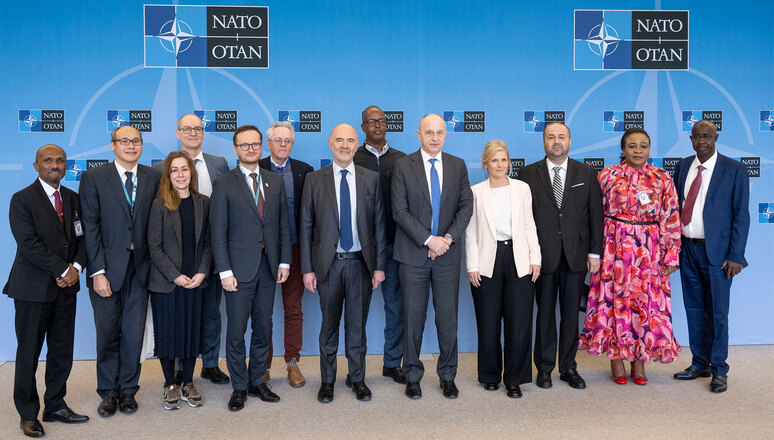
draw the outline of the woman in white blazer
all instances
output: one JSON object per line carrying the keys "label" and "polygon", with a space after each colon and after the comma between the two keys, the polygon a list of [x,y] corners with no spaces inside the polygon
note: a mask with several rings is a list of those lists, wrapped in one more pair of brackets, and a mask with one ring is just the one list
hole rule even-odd
{"label": "woman in white blazer", "polygon": [[[473,214],[466,230],[466,263],[475,307],[478,335],[478,380],[488,390],[497,390],[502,377],[509,398],[521,397],[520,384],[531,382],[531,345],[534,285],[540,273],[541,253],[532,212],[532,199],[529,186],[525,183],[508,177],[511,168],[508,148],[502,140],[492,140],[487,143],[482,154],[482,165],[489,173],[488,179],[472,187],[474,202]],[[504,335],[504,347],[500,344],[501,322]]]}

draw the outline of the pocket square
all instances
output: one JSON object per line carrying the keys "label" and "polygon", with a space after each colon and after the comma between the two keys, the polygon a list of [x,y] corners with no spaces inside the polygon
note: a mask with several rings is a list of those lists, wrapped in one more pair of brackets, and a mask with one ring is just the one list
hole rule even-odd
{"label": "pocket square", "polygon": [[579,184],[572,185],[571,188],[579,187],[580,186],[585,185],[585,183],[577,183]]}

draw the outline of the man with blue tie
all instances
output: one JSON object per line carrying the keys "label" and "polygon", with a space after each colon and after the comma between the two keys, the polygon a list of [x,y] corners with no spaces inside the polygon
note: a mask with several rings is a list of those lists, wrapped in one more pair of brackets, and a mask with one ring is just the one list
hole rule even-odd
{"label": "man with blue tie", "polygon": [[715,124],[705,119],[694,124],[690,138],[696,155],[681,160],[675,168],[675,181],[681,206],[682,244],[680,266],[684,303],[687,316],[692,363],[687,369],[674,374],[676,380],[689,380],[711,376],[710,392],[721,393],[727,391],[728,317],[732,279],[748,264],[744,256],[749,227],[749,179],[745,165],[716,152],[715,145],[718,136]]}
{"label": "man with blue tie", "polygon": [[352,387],[358,401],[371,400],[371,392],[365,383],[366,325],[372,291],[385,279],[386,241],[384,218],[378,174],[354,164],[353,157],[358,145],[357,135],[352,125],[342,124],[332,130],[328,143],[334,158],[332,165],[309,174],[304,189],[301,206],[301,231],[299,239],[304,286],[311,291],[319,291],[322,319],[319,341],[320,348],[321,384],[317,399],[323,404],[333,401],[340,323],[343,307],[345,311],[345,352],[349,366],[346,385]]}

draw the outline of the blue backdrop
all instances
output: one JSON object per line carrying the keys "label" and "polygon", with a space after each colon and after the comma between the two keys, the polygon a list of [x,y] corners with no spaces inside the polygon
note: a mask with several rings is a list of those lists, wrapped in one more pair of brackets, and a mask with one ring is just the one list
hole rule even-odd
{"label": "blue backdrop", "polygon": [[[238,124],[252,123],[265,130],[284,111],[320,111],[320,132],[298,132],[293,156],[317,167],[331,156],[326,143],[329,130],[343,121],[359,127],[361,110],[372,103],[386,110],[403,112],[404,130],[387,135],[391,146],[409,152],[419,148],[415,132],[420,116],[432,111],[460,121],[461,132],[449,132],[444,150],[467,161],[472,185],[483,180],[479,156],[486,141],[498,137],[509,144],[512,156],[530,163],[543,157],[539,121],[560,111],[572,132],[571,158],[604,160],[607,165],[617,162],[621,128],[642,118],[652,140],[651,155],[660,166],[693,153],[688,137],[691,119],[722,111],[719,152],[748,162],[751,175],[750,210],[752,221],[747,250],[749,264],[732,286],[730,340],[732,344],[774,343],[773,298],[770,291],[768,250],[774,210],[771,169],[772,119],[768,112],[774,110],[774,4],[767,2],[686,1],[453,2],[265,1],[269,13],[261,24],[267,39],[237,40],[262,42],[260,58],[269,68],[182,68],[144,67],[168,59],[173,38],[177,37],[178,53],[206,42],[190,36],[206,33],[207,25],[193,17],[198,9],[178,9],[190,25],[146,30],[143,2],[48,1],[3,3],[0,7],[0,128],[4,136],[0,158],[0,282],[5,283],[16,246],[6,221],[10,196],[37,177],[32,165],[36,149],[47,142],[63,146],[72,162],[66,185],[77,190],[77,171],[111,157],[109,131],[117,114],[143,124],[149,120],[128,110],[151,111],[141,163],[148,164],[178,147],[174,126],[179,115],[199,109],[216,118],[218,111],[236,111]],[[686,11],[683,22],[657,21],[651,32],[666,31],[684,51],[650,53],[661,61],[681,55],[688,69],[673,63],[663,70],[628,70],[647,52],[629,56],[643,43],[635,41],[636,12],[660,9]],[[84,283],[77,310],[75,357],[82,359],[95,358],[94,322]],[[460,351],[476,351],[474,314],[467,279],[460,279]],[[0,302],[0,361],[15,357],[13,302],[4,296]],[[316,295],[305,293],[304,354],[316,354],[320,315]],[[384,318],[380,291],[375,292],[368,325],[369,352],[381,352]],[[204,150],[235,163],[230,131],[205,134]],[[681,345],[688,342],[678,271],[673,278],[673,309],[676,334]],[[595,28],[577,17],[575,9],[616,10],[597,14],[607,22]],[[275,302],[275,353],[282,355],[282,307]],[[464,124],[465,112],[484,112],[484,131],[464,131],[482,126]],[[431,352],[437,349],[431,310],[423,349]],[[256,3],[236,0],[199,2],[192,0],[184,4],[252,6]],[[203,59],[184,59],[190,67]]]}

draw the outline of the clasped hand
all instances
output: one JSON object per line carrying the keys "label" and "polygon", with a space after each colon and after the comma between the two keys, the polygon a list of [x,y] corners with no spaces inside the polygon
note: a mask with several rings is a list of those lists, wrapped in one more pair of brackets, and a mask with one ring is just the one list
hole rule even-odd
{"label": "clasped hand", "polygon": [[428,257],[432,260],[442,255],[448,251],[452,243],[451,237],[447,236],[439,237],[441,236],[432,236],[428,242],[427,245],[429,249],[428,253]]}

